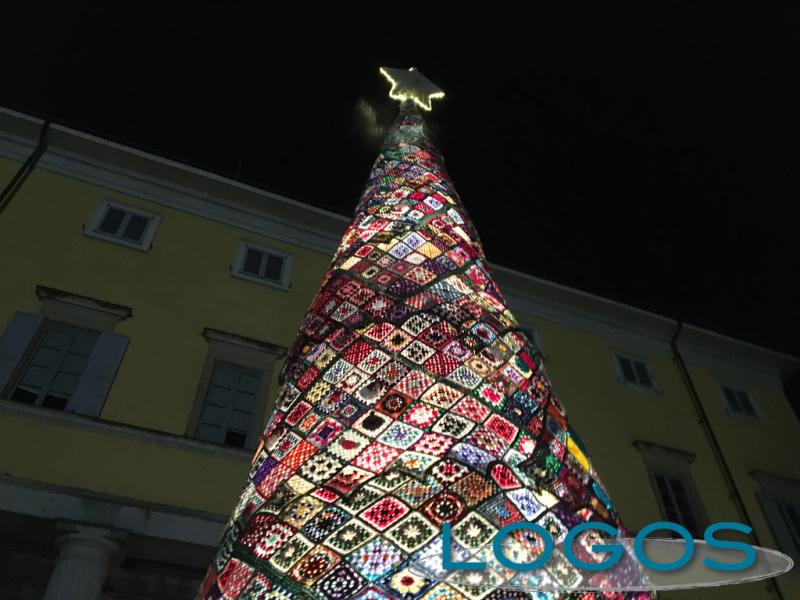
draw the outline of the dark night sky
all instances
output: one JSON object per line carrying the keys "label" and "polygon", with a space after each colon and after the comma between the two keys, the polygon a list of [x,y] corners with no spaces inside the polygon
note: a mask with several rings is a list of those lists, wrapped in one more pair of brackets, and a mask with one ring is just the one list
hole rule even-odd
{"label": "dark night sky", "polygon": [[472,30],[409,5],[390,16],[362,13],[363,25],[342,26],[348,14],[315,15],[322,25],[309,25],[306,15],[280,18],[246,4],[198,2],[156,10],[139,5],[132,11],[74,3],[4,11],[3,66],[0,76],[0,103],[231,176],[240,164],[239,179],[345,214],[351,212],[379,146],[380,132],[396,114],[377,66],[416,66],[448,93],[429,119],[450,171],[482,236],[490,261],[800,356],[797,221],[797,168],[800,107],[798,13],[768,5],[683,8],[651,6],[590,15],[583,11],[509,15]]}

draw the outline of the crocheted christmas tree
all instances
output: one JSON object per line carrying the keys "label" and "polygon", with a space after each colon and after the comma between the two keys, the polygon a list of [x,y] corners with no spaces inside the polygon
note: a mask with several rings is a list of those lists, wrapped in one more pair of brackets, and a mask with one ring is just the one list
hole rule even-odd
{"label": "crocheted christmas tree", "polygon": [[[394,80],[393,96],[401,101],[400,114],[386,137],[354,215],[302,325],[282,373],[279,398],[203,586],[200,598],[445,599],[548,598],[497,584],[492,587],[461,585],[421,575],[412,564],[442,553],[441,525],[451,524],[453,556],[468,556],[470,551],[486,545],[503,525],[522,520],[542,524],[558,543],[574,525],[594,519],[622,526],[562,406],[554,396],[538,350],[517,324],[494,281],[476,231],[455,190],[417,109],[442,93],[434,86],[424,85],[424,96],[413,93],[421,75],[403,85]],[[563,561],[555,560],[534,576],[573,588],[583,575]]]}

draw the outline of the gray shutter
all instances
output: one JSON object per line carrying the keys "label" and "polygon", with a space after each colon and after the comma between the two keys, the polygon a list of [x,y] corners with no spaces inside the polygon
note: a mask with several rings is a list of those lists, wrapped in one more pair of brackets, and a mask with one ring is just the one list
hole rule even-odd
{"label": "gray shutter", "polygon": [[21,312],[16,312],[0,338],[0,397],[4,397],[3,392],[10,382],[19,364],[36,335],[44,319],[41,315]]}
{"label": "gray shutter", "polygon": [[84,414],[90,416],[99,416],[101,410],[129,341],[129,337],[104,330],[100,335],[74,393],[66,408],[67,411]]}

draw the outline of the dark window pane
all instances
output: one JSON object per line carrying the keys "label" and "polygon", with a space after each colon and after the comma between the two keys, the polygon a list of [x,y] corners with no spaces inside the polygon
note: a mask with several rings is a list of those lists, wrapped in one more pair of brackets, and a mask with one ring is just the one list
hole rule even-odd
{"label": "dark window pane", "polygon": [[238,431],[228,430],[225,435],[225,445],[233,446],[238,447],[244,447],[246,437],[245,433]]}
{"label": "dark window pane", "polygon": [[283,268],[283,258],[274,255],[268,254],[267,257],[264,275],[266,278],[275,281],[281,281],[281,277]]}
{"label": "dark window pane", "polygon": [[795,551],[800,548],[797,537],[793,531],[792,522],[787,510],[787,505],[776,500],[775,505],[780,516],[783,521],[781,529],[785,529],[785,533],[789,535],[789,542],[796,547],[794,548],[785,548],[785,542],[781,543],[781,549],[787,552]]}
{"label": "dark window pane", "polygon": [[227,389],[233,389],[238,381],[239,375],[239,369],[229,363],[221,361],[215,361],[211,379],[211,383],[215,386],[221,387]]}
{"label": "dark window pane", "polygon": [[638,377],[638,380],[641,385],[648,387],[652,387],[652,382],[649,373],[645,364],[641,362],[636,362],[634,363]]}
{"label": "dark window pane", "polygon": [[255,275],[260,275],[260,269],[263,253],[257,250],[248,248],[247,251],[242,269],[243,272]]}
{"label": "dark window pane", "polygon": [[63,361],[59,370],[64,373],[67,373],[75,375],[80,375],[82,374],[87,362],[87,357],[78,354],[68,353]]}
{"label": "dark window pane", "polygon": [[684,525],[687,528],[694,539],[700,539],[702,538],[700,530],[696,520],[692,514],[689,513],[684,515],[682,520],[680,523]]}
{"label": "dark window pane", "polygon": [[688,493],[683,482],[679,478],[670,477],[668,481],[673,494],[673,497],[678,514],[677,522],[683,525],[689,530],[693,537],[697,537],[699,534],[698,524],[691,504],[688,497]]}
{"label": "dark window pane", "polygon": [[137,242],[141,242],[143,236],[146,228],[149,222],[149,218],[136,214],[132,214],[121,236],[126,239]]}
{"label": "dark window pane", "polygon": [[72,354],[81,355],[87,358],[92,352],[96,344],[98,335],[93,332],[78,332],[76,336],[73,339],[70,346],[70,351]]}
{"label": "dark window pane", "polygon": [[59,410],[63,410],[65,407],[68,399],[48,394],[42,401],[42,406]]}
{"label": "dark window pane", "polygon": [[786,523],[793,542],[797,550],[800,550],[800,515],[795,507],[791,505],[779,504],[779,508]]}
{"label": "dark window pane", "polygon": [[[670,508],[665,510],[666,514],[665,513],[666,520],[676,523],[681,524],[682,520],[680,516],[676,510]],[[671,532],[670,537],[677,537],[678,534],[675,532]]]}
{"label": "dark window pane", "polygon": [[44,347],[52,348],[64,351],[70,348],[71,343],[74,339],[74,331],[67,326],[60,324],[51,324],[48,329],[44,339],[41,344]]}
{"label": "dark window pane", "polygon": [[659,494],[662,500],[662,502],[666,511],[674,511],[674,505],[671,492],[664,477],[657,474],[655,478]]}
{"label": "dark window pane", "polygon": [[739,400],[735,391],[727,388],[725,388],[724,391],[726,399],[732,412],[739,414],[743,411],[740,405]]}
{"label": "dark window pane", "polygon": [[80,377],[70,373],[59,371],[50,386],[49,392],[54,392],[65,397],[71,397],[78,384]]}
{"label": "dark window pane", "polygon": [[237,386],[237,391],[247,393],[252,395],[256,394],[261,383],[262,373],[244,372],[240,374]]}
{"label": "dark window pane", "polygon": [[221,443],[223,436],[220,428],[215,426],[202,423],[200,423],[195,433],[195,438],[214,443]]}
{"label": "dark window pane", "polygon": [[19,385],[14,391],[11,398],[12,400],[28,404],[34,404],[36,400],[37,396],[37,392],[31,390],[23,387]]}
{"label": "dark window pane", "polygon": [[43,367],[34,364],[30,364],[23,373],[18,383],[29,389],[35,389],[37,390],[48,385],[52,378],[55,367]]}
{"label": "dark window pane", "polygon": [[793,531],[795,535],[800,534],[800,514],[797,509],[793,506],[788,505],[785,507],[785,511],[789,518],[789,521],[792,526]]}
{"label": "dark window pane", "polygon": [[753,417],[757,416],[755,410],[746,392],[739,392],[738,397],[744,413],[749,416]]}
{"label": "dark window pane", "polygon": [[619,357],[619,361],[624,379],[628,382],[636,382],[636,378],[631,362],[627,359]]}
{"label": "dark window pane", "polygon": [[125,212],[115,208],[109,208],[101,223],[98,228],[99,231],[109,234],[116,234],[125,216]]}
{"label": "dark window pane", "polygon": [[211,426],[221,427],[224,423],[227,410],[226,407],[206,403],[201,414],[201,423]]}
{"label": "dark window pane", "polygon": [[685,516],[692,516],[692,509],[688,499],[685,495],[675,493],[674,498],[678,509],[681,514]]}
{"label": "dark window pane", "polygon": [[675,495],[686,496],[685,488],[682,482],[678,478],[671,477],[669,480],[670,485]]}

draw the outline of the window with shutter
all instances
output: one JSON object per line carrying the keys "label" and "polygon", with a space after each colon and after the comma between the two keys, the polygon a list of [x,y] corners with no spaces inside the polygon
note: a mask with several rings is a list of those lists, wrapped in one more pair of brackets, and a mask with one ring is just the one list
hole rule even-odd
{"label": "window with shutter", "polygon": [[131,316],[132,310],[127,307],[43,286],[36,286],[36,292],[42,304],[41,314],[17,312],[0,337],[0,397],[18,402],[97,417],[102,409],[128,344],[128,337],[111,331],[117,323]]}
{"label": "window with shutter", "polygon": [[16,379],[16,375],[29,348],[40,332],[44,319],[41,315],[22,312],[16,312],[0,336],[0,398],[7,399],[12,391],[12,384]]}
{"label": "window with shutter", "polygon": [[11,386],[10,400],[64,411],[74,394],[98,339],[98,332],[48,320],[21,368],[16,382]]}

